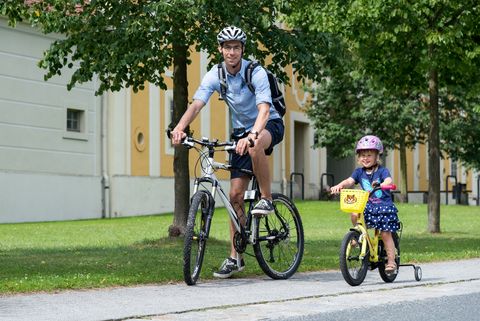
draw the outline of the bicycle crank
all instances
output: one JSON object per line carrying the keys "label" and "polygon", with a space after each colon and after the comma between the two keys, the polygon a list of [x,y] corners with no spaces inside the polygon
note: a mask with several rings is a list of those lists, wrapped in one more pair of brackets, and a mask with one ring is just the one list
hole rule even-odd
{"label": "bicycle crank", "polygon": [[233,238],[233,242],[235,250],[239,253],[244,253],[246,249],[247,245],[247,240],[244,238],[242,236],[238,231],[236,231]]}

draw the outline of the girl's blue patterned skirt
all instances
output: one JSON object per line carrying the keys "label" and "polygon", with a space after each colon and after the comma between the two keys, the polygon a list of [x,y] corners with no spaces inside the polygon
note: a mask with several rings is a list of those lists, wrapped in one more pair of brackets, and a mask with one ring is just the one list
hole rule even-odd
{"label": "girl's blue patterned skirt", "polygon": [[373,204],[369,201],[366,206],[364,212],[365,223],[366,223],[368,228],[374,228],[382,231],[395,232],[400,229],[400,222],[397,215],[398,211],[394,204],[387,205],[377,204]]}

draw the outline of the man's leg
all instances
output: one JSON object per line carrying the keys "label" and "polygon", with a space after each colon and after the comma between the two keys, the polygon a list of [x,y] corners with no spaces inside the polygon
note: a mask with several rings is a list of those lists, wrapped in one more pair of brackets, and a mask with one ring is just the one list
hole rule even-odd
{"label": "man's leg", "polygon": [[249,154],[252,160],[253,170],[259,185],[261,194],[263,198],[271,199],[271,179],[268,161],[267,156],[264,151],[269,148],[271,144],[272,140],[272,136],[268,130],[263,130],[259,135],[257,140],[255,142],[255,146],[249,149]]}
{"label": "man's leg", "polygon": [[[244,226],[246,221],[244,206],[244,193],[248,186],[250,179],[249,177],[239,177],[231,179],[230,190],[230,201],[239,218],[241,224]],[[233,239],[236,229],[232,221],[230,221],[230,236],[231,244],[230,257],[225,260],[218,271],[214,273],[214,276],[220,278],[228,278],[236,272],[242,271],[244,267],[243,257],[237,253],[234,246]]]}
{"label": "man's leg", "polygon": [[257,203],[252,211],[252,214],[257,215],[268,215],[274,211],[271,192],[271,178],[267,156],[265,150],[269,148],[272,142],[272,134],[267,130],[263,130],[259,135],[259,136],[254,147],[248,149],[251,157],[253,170],[258,182],[262,199]]}
{"label": "man's leg", "polygon": [[[239,218],[242,225],[245,226],[246,220],[244,205],[244,194],[248,187],[250,181],[249,177],[244,176],[240,177],[231,179],[230,194],[230,201]],[[233,245],[233,237],[236,231],[235,226],[231,220],[230,225],[231,247],[231,257],[234,258],[238,255]]]}

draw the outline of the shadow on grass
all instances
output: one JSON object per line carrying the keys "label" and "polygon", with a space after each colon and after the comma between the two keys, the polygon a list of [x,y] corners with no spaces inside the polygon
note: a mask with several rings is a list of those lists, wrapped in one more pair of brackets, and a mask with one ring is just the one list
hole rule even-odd
{"label": "shadow on grass", "polygon": [[[109,286],[157,283],[179,282],[183,280],[182,268],[183,256],[183,239],[169,238],[162,238],[155,240],[144,240],[128,246],[109,247],[52,248],[44,249],[40,248],[22,249],[16,249],[0,252],[0,259],[2,266],[0,273],[0,293],[39,291],[50,291],[60,289],[71,289],[105,287]],[[230,247],[227,241],[210,240],[209,245],[212,253],[221,250],[225,251]],[[219,256],[219,260],[224,258]]]}

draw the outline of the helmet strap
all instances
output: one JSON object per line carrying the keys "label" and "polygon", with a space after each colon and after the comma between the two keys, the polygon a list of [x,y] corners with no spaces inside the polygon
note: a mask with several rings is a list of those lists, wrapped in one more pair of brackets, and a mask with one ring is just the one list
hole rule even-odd
{"label": "helmet strap", "polygon": [[365,167],[363,168],[367,171],[371,171],[376,170],[376,169],[378,166],[377,162],[376,164],[373,165],[369,167]]}

